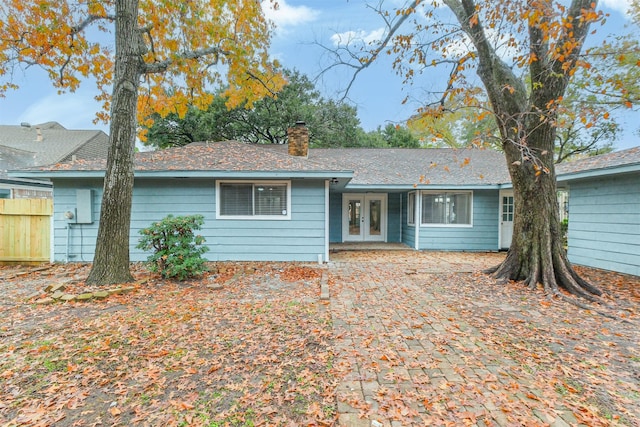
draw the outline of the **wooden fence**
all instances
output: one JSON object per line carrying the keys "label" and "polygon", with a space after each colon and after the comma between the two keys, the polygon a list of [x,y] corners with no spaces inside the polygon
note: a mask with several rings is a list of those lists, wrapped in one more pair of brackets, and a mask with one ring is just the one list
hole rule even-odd
{"label": "wooden fence", "polygon": [[0,263],[38,263],[50,261],[51,228],[51,218],[53,211],[53,202],[49,199],[0,199]]}

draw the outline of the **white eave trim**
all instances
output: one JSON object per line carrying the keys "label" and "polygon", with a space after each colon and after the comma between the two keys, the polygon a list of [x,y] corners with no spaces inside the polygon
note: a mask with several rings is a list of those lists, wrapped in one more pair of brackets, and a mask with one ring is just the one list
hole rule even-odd
{"label": "white eave trim", "polygon": [[[353,172],[349,171],[189,171],[167,170],[165,171],[134,171],[134,178],[196,178],[219,179],[271,179],[275,178],[282,179],[327,179],[338,178],[349,179],[353,177]],[[48,171],[11,171],[7,174],[12,177],[37,178],[47,178],[51,179],[62,178],[104,178],[105,171],[101,170],[66,170]]]}
{"label": "white eave trim", "polygon": [[463,185],[445,184],[411,185],[406,184],[398,185],[387,185],[383,184],[379,185],[373,184],[348,184],[344,187],[346,191],[358,192],[377,191],[414,191],[419,190],[423,191],[436,190],[465,190],[469,191],[478,190],[489,190],[502,188],[502,184],[483,184],[479,185],[467,184]]}

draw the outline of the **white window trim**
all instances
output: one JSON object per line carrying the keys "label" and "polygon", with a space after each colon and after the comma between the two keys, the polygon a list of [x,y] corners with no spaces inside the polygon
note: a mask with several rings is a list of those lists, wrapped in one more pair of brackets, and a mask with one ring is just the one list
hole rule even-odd
{"label": "white window trim", "polygon": [[[418,199],[417,195],[417,191],[412,191],[407,193],[407,225],[411,226],[415,226],[416,224],[415,217],[416,213],[416,209],[415,209]],[[413,195],[413,206],[411,205],[410,200],[410,195]],[[413,221],[410,221],[410,216],[413,216]]]}
{"label": "white window trim", "polygon": [[421,195],[430,194],[469,194],[471,198],[470,207],[470,224],[444,224],[422,223],[422,206],[423,200],[421,196],[420,200],[421,209],[420,212],[420,227],[445,228],[473,228],[474,209],[473,211],[474,203],[473,191],[441,191],[434,190],[430,191],[421,191]]}
{"label": "white window trim", "polygon": [[[269,220],[276,221],[291,220],[291,181],[283,180],[273,181],[251,180],[218,180],[216,183],[216,219],[221,220]],[[287,215],[221,215],[220,212],[221,203],[220,198],[221,193],[220,188],[221,184],[242,184],[263,185],[286,185],[287,205]]]}

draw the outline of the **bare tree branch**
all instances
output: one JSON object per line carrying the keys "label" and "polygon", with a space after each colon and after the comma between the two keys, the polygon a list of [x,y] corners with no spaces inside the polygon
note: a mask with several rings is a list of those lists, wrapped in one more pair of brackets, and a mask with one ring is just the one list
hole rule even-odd
{"label": "bare tree branch", "polygon": [[114,22],[117,16],[108,14],[103,16],[101,15],[88,15],[87,18],[80,23],[76,25],[71,28],[72,31],[71,34],[77,34],[85,30],[88,26],[97,21],[104,20]]}
{"label": "bare tree branch", "polygon": [[389,20],[386,16],[378,10],[384,21],[387,28],[387,33],[384,39],[378,43],[376,47],[372,51],[368,52],[368,57],[364,58],[349,50],[348,47],[342,50],[348,54],[354,62],[345,61],[339,53],[341,49],[332,50],[322,45],[319,46],[335,56],[337,61],[330,66],[324,69],[320,74],[324,74],[328,71],[338,66],[346,66],[355,70],[343,92],[342,101],[346,99],[358,75],[372,64],[382,51],[388,48],[394,37],[402,25],[412,14],[408,12],[415,10],[422,0],[412,0],[405,10],[408,13],[401,13],[397,20]]}
{"label": "bare tree branch", "polygon": [[164,60],[152,63],[147,63],[142,66],[142,74],[163,73],[174,63],[179,60],[195,60],[210,56],[213,56],[213,64],[217,64],[219,60],[219,55],[230,55],[230,52],[223,50],[218,47],[212,47],[204,49],[200,49],[192,51],[186,51],[174,56],[173,58],[169,58]]}

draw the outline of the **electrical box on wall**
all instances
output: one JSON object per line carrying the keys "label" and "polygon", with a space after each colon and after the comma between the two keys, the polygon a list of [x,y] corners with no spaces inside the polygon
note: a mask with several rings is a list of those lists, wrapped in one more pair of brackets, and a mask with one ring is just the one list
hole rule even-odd
{"label": "electrical box on wall", "polygon": [[88,224],[93,223],[93,190],[87,189],[76,189],[76,218],[75,222],[79,224]]}

